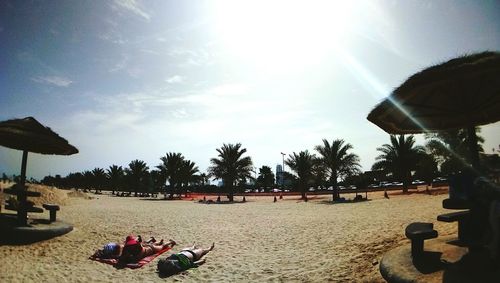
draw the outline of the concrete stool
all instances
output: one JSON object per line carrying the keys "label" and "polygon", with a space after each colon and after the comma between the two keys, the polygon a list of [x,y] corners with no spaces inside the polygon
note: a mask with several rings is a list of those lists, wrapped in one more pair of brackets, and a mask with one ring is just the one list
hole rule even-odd
{"label": "concrete stool", "polygon": [[56,220],[56,212],[61,209],[60,208],[59,205],[53,204],[43,204],[42,206],[47,210],[49,211],[50,215],[50,222],[55,222]]}

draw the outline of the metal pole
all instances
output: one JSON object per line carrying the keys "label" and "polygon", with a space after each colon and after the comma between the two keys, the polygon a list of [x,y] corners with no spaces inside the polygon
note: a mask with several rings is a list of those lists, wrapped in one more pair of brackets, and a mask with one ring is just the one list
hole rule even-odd
{"label": "metal pole", "polygon": [[474,126],[471,126],[467,128],[468,137],[468,145],[470,154],[469,154],[472,167],[476,170],[481,171],[479,160],[478,140]]}
{"label": "metal pole", "polygon": [[28,151],[23,151],[21,170],[21,174],[20,181],[18,189],[18,197],[17,195],[18,203],[18,214],[17,212],[18,219],[18,223],[23,226],[27,226],[27,219],[26,202],[27,198],[25,193],[26,189],[25,183],[26,177],[27,159],[28,155]]}
{"label": "metal pole", "polygon": [[285,170],[284,159],[285,153],[281,152],[282,158],[282,165],[281,180],[282,185],[284,188],[284,176]]}

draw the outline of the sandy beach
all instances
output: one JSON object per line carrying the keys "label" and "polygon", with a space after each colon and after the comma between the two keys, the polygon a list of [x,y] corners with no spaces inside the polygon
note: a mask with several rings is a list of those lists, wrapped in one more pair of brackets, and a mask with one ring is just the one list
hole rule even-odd
{"label": "sandy beach", "polygon": [[[436,215],[445,212],[440,203],[448,194],[429,195],[420,193],[403,195],[395,191],[385,200],[381,192],[367,194],[370,200],[365,202],[332,204],[327,202],[331,196],[316,196],[308,202],[299,201],[299,196],[288,196],[274,204],[272,197],[247,197],[247,203],[223,204],[202,204],[193,199],[168,201],[139,198],[88,194],[92,198],[82,197],[83,193],[71,193],[65,200],[57,217],[73,224],[75,229],[64,236],[33,244],[20,246],[0,245],[0,282],[162,282],[166,281],[209,282],[383,282],[378,266],[381,256],[389,249],[408,242],[404,235],[404,229],[409,222],[422,221],[433,222],[440,236],[456,233],[456,224],[436,222]],[[194,242],[205,247],[215,242],[216,248],[206,256],[207,263],[202,266],[168,278],[161,278],[156,271],[157,259],[138,270],[120,269],[87,259],[94,250],[111,241],[121,241],[129,234],[139,234],[145,237],[154,236],[158,238],[175,239],[178,245],[173,252]],[[69,191],[51,190],[64,195]]]}

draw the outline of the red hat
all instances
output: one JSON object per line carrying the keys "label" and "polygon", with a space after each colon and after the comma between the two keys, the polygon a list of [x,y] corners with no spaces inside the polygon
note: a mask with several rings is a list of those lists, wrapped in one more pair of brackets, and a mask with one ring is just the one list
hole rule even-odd
{"label": "red hat", "polygon": [[130,235],[128,237],[127,235],[125,242],[125,246],[137,245],[139,243],[134,236]]}

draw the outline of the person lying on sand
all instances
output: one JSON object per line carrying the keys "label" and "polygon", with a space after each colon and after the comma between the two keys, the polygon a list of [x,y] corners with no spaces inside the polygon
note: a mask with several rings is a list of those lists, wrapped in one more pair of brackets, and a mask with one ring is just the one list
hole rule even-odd
{"label": "person lying on sand", "polygon": [[164,249],[169,246],[172,247],[177,243],[173,240],[170,240],[164,244],[163,238],[158,244],[155,239],[151,238],[148,242],[143,243],[140,237],[136,238],[131,235],[126,237],[125,243],[123,246],[122,252],[118,259],[120,263],[132,263],[137,262],[143,258],[154,254]]}
{"label": "person lying on sand", "polygon": [[92,258],[111,259],[115,259],[119,258],[122,252],[123,248],[123,244],[115,243],[116,242],[112,242],[105,244],[102,249],[100,249],[96,250],[94,254],[93,253]]}
{"label": "person lying on sand", "polygon": [[[123,247],[124,249],[124,244],[114,243],[116,242],[111,242],[106,244],[100,249],[96,250],[92,257],[94,258],[109,259],[117,259],[122,255]],[[146,242],[144,243],[150,245],[156,243],[156,239],[154,237],[150,237],[150,239]],[[136,238],[138,242],[142,242],[142,239],[140,235]],[[157,244],[162,245],[163,245],[163,239]]]}
{"label": "person lying on sand", "polygon": [[200,248],[194,245],[190,247],[182,249],[179,253],[173,254],[166,258],[160,259],[157,266],[159,273],[168,276],[173,275],[188,269],[192,267],[197,267],[206,262],[202,257],[215,248],[213,243],[210,248],[206,249]]}

